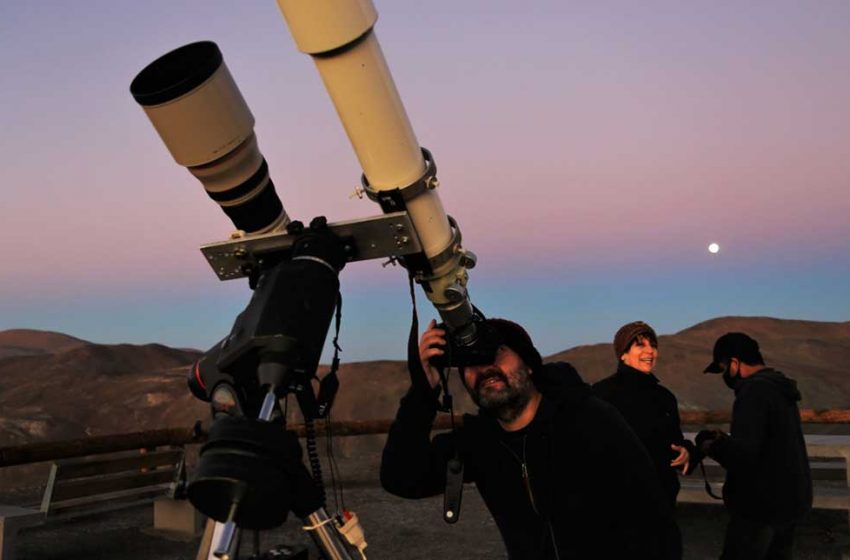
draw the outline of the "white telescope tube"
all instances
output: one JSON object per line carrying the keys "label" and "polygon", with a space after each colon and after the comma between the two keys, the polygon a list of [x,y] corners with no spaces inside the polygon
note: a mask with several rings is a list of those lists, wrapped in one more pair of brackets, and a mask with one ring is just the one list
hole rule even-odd
{"label": "white telescope tube", "polygon": [[[378,15],[370,0],[278,0],[278,4],[287,22],[299,50],[311,55],[337,111],[371,188],[378,192],[407,187],[421,178],[426,171],[427,165],[373,30]],[[427,258],[431,259],[451,249],[456,240],[439,196],[433,189],[427,189],[406,201],[407,210]],[[427,280],[426,295],[437,307],[450,325],[458,321],[448,321],[447,315],[464,316],[468,314],[459,308],[472,310],[464,292],[467,279],[466,267],[458,258],[441,259]]]}
{"label": "white telescope tube", "polygon": [[[372,27],[377,19],[377,14],[370,0],[278,0],[278,4],[289,26],[299,50],[311,55],[346,131],[366,177],[374,190],[387,190],[407,186],[421,177],[427,166]],[[444,250],[451,242],[451,230],[439,196],[432,190],[409,202],[407,209],[428,258]]]}

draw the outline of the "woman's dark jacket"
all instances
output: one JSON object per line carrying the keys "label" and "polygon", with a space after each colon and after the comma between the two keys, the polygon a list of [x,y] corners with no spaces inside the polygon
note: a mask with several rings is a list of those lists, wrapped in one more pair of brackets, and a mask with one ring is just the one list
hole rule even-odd
{"label": "woman's dark jacket", "polygon": [[620,361],[617,372],[593,385],[593,391],[595,395],[612,404],[623,416],[646,448],[651,457],[670,504],[674,506],[680,487],[677,471],[669,463],[678,456],[678,452],[671,449],[671,444],[687,447],[690,456],[688,473],[692,472],[698,463],[697,451],[692,443],[684,438],[681,428],[677,400],[673,393],[661,385],[655,375],[641,372]]}
{"label": "woman's dark jacket", "polygon": [[[510,434],[504,431],[493,417],[465,415],[462,429],[429,438],[436,411],[435,396],[413,389],[402,399],[400,409],[388,435],[381,467],[381,483],[388,492],[407,498],[423,498],[444,492],[447,462],[457,448],[464,461],[464,481],[474,482],[499,528],[510,558],[526,560],[556,558],[553,545],[557,545],[559,559],[634,558],[658,558],[663,532],[671,516],[647,452],[615,408],[595,397],[568,363],[546,364],[533,380],[544,396],[534,419],[522,432]],[[528,479],[523,477],[523,456]]]}
{"label": "woman's dark jacket", "polygon": [[751,520],[766,523],[782,523],[799,520],[812,506],[812,487],[809,463],[797,404],[801,397],[794,381],[770,368],[766,368],[737,382],[730,436],[719,438],[709,449],[708,454],[727,470],[723,496],[727,507],[732,513]]}

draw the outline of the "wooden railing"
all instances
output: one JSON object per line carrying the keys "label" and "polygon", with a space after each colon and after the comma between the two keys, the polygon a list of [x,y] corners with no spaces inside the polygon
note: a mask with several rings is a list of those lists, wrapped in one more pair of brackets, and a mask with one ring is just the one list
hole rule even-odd
{"label": "wooden railing", "polygon": [[[135,449],[147,449],[168,445],[185,445],[203,443],[207,435],[197,423],[193,428],[174,428],[151,430],[132,433],[90,437],[64,441],[34,443],[12,446],[0,447],[0,467],[19,465],[75,457]],[[344,421],[332,422],[331,429],[334,436],[386,434],[393,420],[380,420]],[[808,424],[850,424],[850,409],[816,410],[802,409],[801,420]],[[713,424],[725,424],[731,422],[731,413],[714,411],[691,411],[681,410],[680,415],[682,424],[694,425]],[[439,415],[434,424],[434,429],[441,430],[451,428],[451,418],[447,415]],[[326,424],[320,420],[317,424],[317,434],[326,435]],[[290,425],[300,436],[304,435],[304,425]],[[462,425],[462,416],[456,416],[455,423]]]}
{"label": "wooden railing", "polygon": [[42,442],[12,446],[0,447],[0,467],[26,464],[136,449],[148,449],[168,445],[183,445],[205,441],[205,435],[197,426],[192,428],[175,428],[152,430],[132,433],[90,437],[64,441]]}

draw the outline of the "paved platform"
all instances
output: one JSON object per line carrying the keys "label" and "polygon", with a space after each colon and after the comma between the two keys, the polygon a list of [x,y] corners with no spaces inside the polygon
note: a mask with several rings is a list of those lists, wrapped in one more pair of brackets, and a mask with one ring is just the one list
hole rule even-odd
{"label": "paved platform", "polygon": [[[394,559],[417,560],[488,560],[505,558],[498,534],[486,510],[473,489],[465,493],[461,520],[451,527],[441,520],[442,498],[414,501],[403,500],[390,496],[376,487],[359,486],[346,491],[346,504],[360,515],[369,543],[367,554],[370,560]],[[113,513],[81,518],[62,525],[24,529],[19,536],[19,558],[26,560],[144,560],[194,560],[199,540],[171,540],[149,534],[152,512],[149,506]],[[845,513],[832,511],[814,511],[798,533],[795,556],[799,560],[820,560],[850,558],[850,538]],[[679,519],[685,542],[685,559],[718,558],[726,519],[723,507],[688,504],[680,508]],[[262,534],[261,545],[266,548],[277,544],[309,543],[308,539],[293,520],[282,528]],[[243,557],[247,557],[250,547],[244,546]]]}
{"label": "paved platform", "polygon": [[[447,525],[441,518],[442,497],[416,501],[397,498],[386,493],[377,484],[377,455],[359,460],[344,460],[341,465],[346,480],[345,505],[357,513],[364,527],[369,545],[366,552],[369,560],[496,560],[505,558],[500,538],[493,522],[474,488],[469,485],[465,490],[460,521],[454,525]],[[152,535],[152,505],[132,509],[80,518],[62,524],[23,529],[18,538],[19,560],[194,560],[200,540],[170,540],[160,535]],[[846,511],[813,511],[798,531],[794,560],[835,560],[850,559],[850,541]],[[701,560],[719,557],[727,517],[723,505],[679,504],[678,517],[684,539],[685,558]],[[261,546],[266,549],[279,544],[311,544],[295,519],[290,521],[281,528],[261,534]],[[250,556],[250,538],[243,547],[243,558]]]}

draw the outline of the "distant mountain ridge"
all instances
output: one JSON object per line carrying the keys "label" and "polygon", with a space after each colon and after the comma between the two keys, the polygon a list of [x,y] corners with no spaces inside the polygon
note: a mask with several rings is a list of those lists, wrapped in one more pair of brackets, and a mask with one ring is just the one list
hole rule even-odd
{"label": "distant mountain ridge", "polygon": [[[20,353],[0,357],[0,445],[81,437],[88,435],[128,432],[172,426],[189,426],[197,419],[208,420],[208,405],[193,398],[185,386],[190,366],[202,353],[159,345],[95,344],[62,334],[23,330],[0,331],[0,349],[16,349]],[[850,322],[833,323],[753,317],[722,317],[697,324],[674,334],[659,336],[660,359],[655,375],[677,395],[681,408],[697,410],[730,410],[733,396],[719,377],[700,373],[710,360],[713,341],[723,333],[738,330],[752,334],[760,343],[767,362],[797,380],[804,398],[800,406],[808,408],[850,408]],[[336,420],[393,418],[399,400],[410,384],[405,362],[384,360],[342,364],[339,373],[341,385],[332,416]],[[617,360],[610,342],[574,347],[546,359],[571,361],[586,381],[593,382],[614,372]],[[470,411],[474,408],[452,372],[457,409]],[[342,439],[346,448],[353,452],[356,438]]]}
{"label": "distant mountain ridge", "polygon": [[187,425],[190,417],[202,418],[206,415],[207,407],[194,399],[186,399],[186,377],[189,367],[200,355],[199,351],[173,349],[160,344],[133,345],[127,344],[108,345],[95,344],[59,333],[27,330],[0,331],[0,347],[24,349],[19,353],[6,354],[0,361],[0,446],[35,441],[68,439],[97,434],[132,432],[158,427]]}
{"label": "distant mountain ridge", "polygon": [[41,355],[59,352],[90,343],[84,340],[60,333],[48,331],[42,331],[30,329],[12,329],[0,331],[0,359],[7,357],[31,355]]}
{"label": "distant mountain ridge", "polygon": [[[659,360],[654,374],[678,397],[680,408],[699,410],[727,410],[732,406],[733,394],[723,384],[719,376],[701,373],[711,360],[714,341],[727,332],[746,332],[758,341],[767,364],[796,380],[803,396],[801,406],[816,409],[850,407],[850,322],[822,322],[778,319],[765,317],[720,317],[703,322],[671,335],[659,335]],[[613,373],[617,361],[611,342],[573,348],[556,354],[551,359],[568,361],[577,367],[586,381],[593,382]]]}

